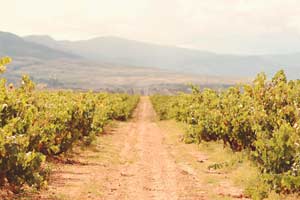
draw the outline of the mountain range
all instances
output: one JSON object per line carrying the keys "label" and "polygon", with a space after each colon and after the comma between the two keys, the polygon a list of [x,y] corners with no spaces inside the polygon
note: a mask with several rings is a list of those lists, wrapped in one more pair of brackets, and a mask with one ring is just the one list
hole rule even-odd
{"label": "mountain range", "polygon": [[28,41],[16,35],[10,33],[4,32],[0,32],[0,55],[8,55],[12,57],[33,57],[41,59],[51,59],[68,58],[72,59],[80,57],[64,51],[60,51],[57,49],[50,48],[50,47],[33,42]]}
{"label": "mountain range", "polygon": [[61,41],[55,40],[49,36],[34,35],[23,37],[18,36],[12,33],[4,32],[0,32],[0,57],[8,55],[13,58],[13,62],[5,76],[11,81],[15,82],[24,73],[30,74],[37,82],[46,84],[50,86],[87,89],[88,88],[94,89],[115,87],[140,88],[151,86],[155,87],[175,85],[182,85],[188,82],[205,85],[229,85],[238,82],[243,82],[248,81],[260,72],[264,72],[269,76],[271,76],[280,69],[284,69],[288,75],[289,78],[298,79],[300,75],[300,53],[281,55],[241,55],[219,54],[211,52],[182,48],[174,46],[159,45],[120,38],[111,36],[107,37],[99,37],[88,40],[74,41]]}
{"label": "mountain range", "polygon": [[129,66],[136,66],[151,67],[193,74],[244,77],[252,77],[261,72],[265,72],[270,76],[280,69],[284,69],[292,79],[300,78],[300,53],[277,55],[241,55],[219,54],[210,52],[171,46],[158,45],[130,40],[117,37],[100,37],[88,40],[76,41],[57,41],[48,36],[33,36],[26,36],[24,40],[50,47],[54,49],[74,54],[90,60]]}

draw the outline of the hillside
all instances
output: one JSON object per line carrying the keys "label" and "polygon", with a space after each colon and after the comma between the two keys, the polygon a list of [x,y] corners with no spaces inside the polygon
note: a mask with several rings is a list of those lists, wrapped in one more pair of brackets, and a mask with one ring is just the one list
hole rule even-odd
{"label": "hillside", "polygon": [[177,91],[187,91],[188,88],[187,83],[192,83],[215,88],[222,88],[240,82],[246,82],[257,73],[264,71],[270,76],[281,67],[285,69],[290,78],[297,78],[300,71],[297,63],[300,63],[298,54],[280,55],[244,56],[234,55],[224,55],[208,52],[175,47],[158,45],[135,41],[114,37],[99,37],[94,39],[82,41],[57,41],[49,36],[30,36],[23,38],[10,33],[0,32],[0,56],[8,55],[12,57],[14,61],[9,67],[7,72],[4,76],[11,82],[16,83],[22,74],[29,74],[38,84],[53,88],[63,88],[105,90],[147,93],[161,92],[166,93]]}
{"label": "hillside", "polygon": [[[167,93],[172,93],[178,91],[188,91],[187,83],[194,83],[216,88],[224,87],[241,81],[241,79],[235,78],[226,78],[218,76],[196,75],[192,75],[188,71],[184,73],[177,73],[176,69],[166,68],[158,68],[140,65],[135,66],[147,57],[138,57],[138,52],[145,48],[144,55],[149,55],[160,50],[147,43],[146,47],[143,43],[135,42],[135,45],[130,44],[134,41],[119,39],[114,43],[115,38],[105,38],[93,40],[86,42],[62,42],[56,41],[48,36],[31,36],[24,39],[14,34],[4,32],[0,32],[0,56],[10,55],[14,61],[8,66],[8,70],[4,75],[8,80],[8,82],[18,83],[22,74],[28,74],[38,83],[39,87],[62,88],[67,88],[85,90],[89,89],[98,90],[114,91],[149,94],[156,92]],[[114,58],[122,53],[126,47],[131,49],[129,52],[134,50],[140,62],[126,62],[125,57],[129,55],[124,53],[124,57],[119,59]],[[166,61],[175,55],[176,51],[172,53],[173,49],[169,47],[168,59]],[[91,48],[86,47],[87,42]],[[104,43],[106,47],[103,50]],[[180,54],[185,52],[176,52]],[[150,62],[151,56],[147,62]],[[212,55],[208,52],[207,55]],[[119,47],[120,43],[122,47]]]}
{"label": "hillside", "polygon": [[187,83],[192,83],[217,88],[243,81],[241,79],[235,78],[227,78],[215,76],[206,76],[183,74],[172,72],[165,70],[161,70],[154,68],[133,67],[109,64],[80,60],[63,59],[51,60],[46,61],[37,59],[16,58],[11,65],[8,66],[8,69],[4,76],[11,82],[19,83],[18,82],[22,74],[29,74],[39,85],[54,88],[67,88],[85,90],[89,89],[98,90],[129,92],[134,92],[146,94],[150,94],[155,92],[168,93],[175,91],[186,91],[188,87]]}
{"label": "hillside", "polygon": [[12,57],[26,57],[42,59],[58,59],[65,58],[74,59],[79,58],[79,56],[56,49],[53,49],[49,47],[39,44],[33,42],[27,41],[20,37],[14,34],[6,32],[0,32],[0,56],[4,56],[8,55]]}
{"label": "hillside", "polygon": [[26,40],[51,47],[62,51],[69,52],[79,55],[87,59],[97,61],[129,66],[134,66],[153,67],[175,71],[196,74],[207,75],[230,76],[251,77],[258,73],[264,71],[270,76],[280,69],[285,69],[290,78],[297,78],[300,71],[297,63],[300,63],[300,58],[299,54],[277,55],[239,55],[219,54],[203,51],[191,49],[181,48],[173,46],[165,46],[136,41],[115,37],[100,37],[88,40],[78,41],[57,41],[48,36],[27,36]]}

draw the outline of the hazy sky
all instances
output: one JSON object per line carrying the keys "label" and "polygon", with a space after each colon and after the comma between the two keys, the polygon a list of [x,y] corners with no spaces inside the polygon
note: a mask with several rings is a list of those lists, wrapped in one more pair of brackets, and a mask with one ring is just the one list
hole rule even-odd
{"label": "hazy sky", "polygon": [[88,39],[93,37],[110,35],[162,44],[174,45],[224,53],[278,53],[300,52],[300,0],[0,0],[0,30],[11,32],[21,35],[40,34],[47,34],[52,36],[56,39],[66,39],[71,40]]}

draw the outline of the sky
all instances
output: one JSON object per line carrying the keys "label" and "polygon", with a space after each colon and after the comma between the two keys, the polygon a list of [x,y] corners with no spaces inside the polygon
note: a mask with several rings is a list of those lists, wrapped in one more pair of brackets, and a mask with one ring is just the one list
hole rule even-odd
{"label": "sky", "polygon": [[106,36],[113,36],[165,45],[173,45],[183,47],[192,48],[219,53],[238,54],[270,54],[300,52],[300,0],[295,0],[0,0],[0,30],[14,33],[22,36],[35,34],[49,35],[58,40],[83,40],[95,37]]}

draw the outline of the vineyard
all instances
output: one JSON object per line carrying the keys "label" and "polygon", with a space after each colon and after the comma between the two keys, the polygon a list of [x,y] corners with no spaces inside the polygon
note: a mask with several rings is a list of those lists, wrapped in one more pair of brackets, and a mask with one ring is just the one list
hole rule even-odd
{"label": "vineyard", "polygon": [[[39,188],[46,184],[46,180],[49,169],[46,163],[46,159],[60,155],[71,150],[74,145],[89,145],[94,141],[95,137],[103,131],[103,127],[112,120],[127,120],[136,106],[140,97],[132,95],[85,92],[61,91],[41,91],[35,90],[35,84],[30,80],[28,76],[23,76],[20,86],[16,88],[11,84],[7,84],[5,79],[1,79],[0,88],[0,100],[1,110],[0,122],[1,126],[0,131],[0,187],[8,187],[16,191],[23,185],[27,185]],[[6,67],[4,66],[11,62],[11,58],[4,58],[0,60],[0,71],[4,74]]]}
{"label": "vineyard", "polygon": [[[0,188],[18,193],[25,186],[40,189],[47,185],[51,169],[48,164],[55,159],[66,155],[76,147],[87,146],[93,144],[112,120],[126,121],[132,114],[133,110],[137,107],[137,114],[132,122],[128,122],[111,143],[118,143],[119,136],[124,143],[120,148],[119,156],[123,155],[123,160],[120,165],[120,173],[111,172],[104,180],[110,180],[109,176],[114,176],[113,181],[118,180],[119,191],[115,193],[117,199],[133,195],[131,199],[141,199],[155,194],[163,199],[176,199],[179,190],[188,186],[194,186],[184,194],[189,196],[192,191],[198,191],[196,185],[188,178],[192,173],[177,171],[180,167],[169,153],[164,143],[165,139],[162,131],[155,120],[156,113],[160,120],[175,119],[187,127],[183,139],[185,143],[219,142],[230,148],[232,152],[243,152],[251,161],[260,173],[255,183],[246,188],[245,193],[253,199],[262,199],[266,197],[272,192],[283,194],[300,193],[300,80],[294,80],[288,81],[283,71],[279,71],[269,82],[265,74],[258,74],[252,84],[239,85],[218,91],[208,88],[201,90],[193,85],[191,94],[182,93],[172,96],[154,95],[149,98],[136,95],[67,91],[69,90],[39,90],[35,88],[35,84],[28,76],[24,76],[17,87],[8,83],[3,77],[0,82],[0,132]],[[0,59],[0,74],[5,73],[7,64],[12,61],[9,57]],[[221,169],[226,162],[214,164]],[[143,184],[135,188],[140,182],[140,177],[144,177]],[[136,158],[135,152],[139,152],[137,160],[133,162],[132,157]],[[139,190],[136,197],[132,188]],[[199,199],[198,195],[194,193],[194,199]],[[156,186],[156,189],[144,189]],[[96,178],[102,183],[100,176]],[[156,160],[163,160],[159,164]],[[168,192],[172,188],[175,192]],[[115,170],[108,166],[109,170]]]}
{"label": "vineyard", "polygon": [[250,195],[255,199],[261,199],[266,197],[270,191],[286,194],[300,191],[300,80],[294,80],[288,81],[283,71],[279,71],[269,82],[264,74],[259,74],[252,84],[243,85],[239,85],[220,91],[209,89],[200,90],[194,86],[192,94],[180,94],[173,96],[169,96],[155,95],[151,97],[153,105],[161,120],[172,118],[184,123],[188,126],[184,139],[186,143],[201,143],[201,141],[221,141],[235,152],[243,151],[248,152],[249,157],[258,168],[261,174],[256,184],[249,187],[246,191]]}

